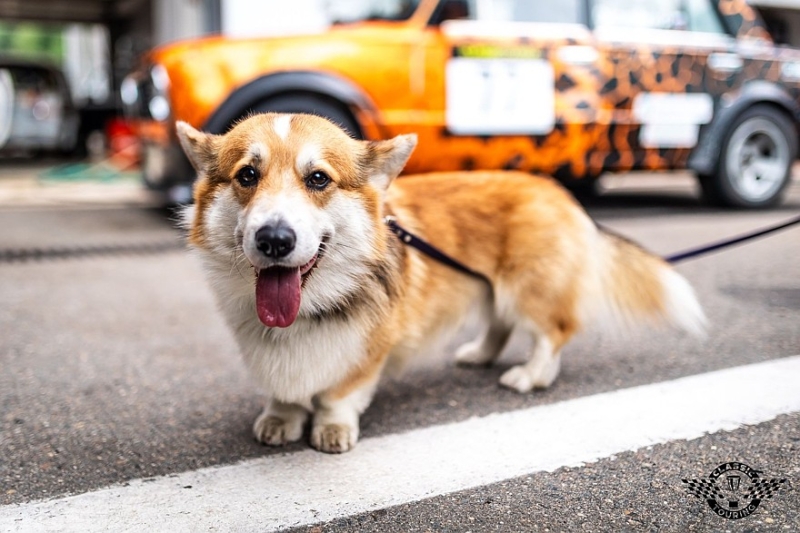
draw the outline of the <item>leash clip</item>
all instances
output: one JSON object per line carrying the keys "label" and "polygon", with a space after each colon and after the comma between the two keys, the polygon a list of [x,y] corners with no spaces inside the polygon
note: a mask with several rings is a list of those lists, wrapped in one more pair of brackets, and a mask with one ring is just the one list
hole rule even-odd
{"label": "leash clip", "polygon": [[397,218],[392,215],[386,215],[384,218],[384,222],[393,233],[405,243],[408,244],[412,241],[412,236],[400,226],[397,222]]}

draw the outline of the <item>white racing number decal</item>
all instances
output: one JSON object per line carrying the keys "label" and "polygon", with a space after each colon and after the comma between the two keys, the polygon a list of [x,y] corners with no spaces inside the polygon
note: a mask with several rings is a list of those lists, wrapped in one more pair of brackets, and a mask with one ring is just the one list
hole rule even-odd
{"label": "white racing number decal", "polygon": [[446,119],[448,130],[457,135],[547,134],[553,129],[555,121],[554,71],[550,63],[543,59],[515,58],[486,58],[452,57],[446,67]]}
{"label": "white racing number decal", "polygon": [[700,126],[708,123],[713,119],[713,98],[707,93],[677,94],[663,93],[641,93],[633,99],[633,118],[642,125],[640,132],[640,143],[646,148],[690,148],[697,145]]}

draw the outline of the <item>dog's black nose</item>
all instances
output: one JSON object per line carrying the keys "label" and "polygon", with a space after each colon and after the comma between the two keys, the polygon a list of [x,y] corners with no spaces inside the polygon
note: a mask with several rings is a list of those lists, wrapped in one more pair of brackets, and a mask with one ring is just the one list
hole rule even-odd
{"label": "dog's black nose", "polygon": [[261,228],[255,233],[256,246],[260,251],[268,257],[276,259],[284,257],[291,253],[295,246],[296,242],[296,234],[291,228],[282,223],[275,225],[268,225]]}

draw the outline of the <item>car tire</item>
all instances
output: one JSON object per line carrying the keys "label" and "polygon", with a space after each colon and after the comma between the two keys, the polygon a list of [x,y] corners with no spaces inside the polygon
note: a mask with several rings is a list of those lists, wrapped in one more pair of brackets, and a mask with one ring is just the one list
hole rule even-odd
{"label": "car tire", "polygon": [[587,176],[580,179],[574,179],[563,181],[563,185],[571,192],[574,197],[580,200],[590,200],[599,196],[600,192],[599,176]]}
{"label": "car tire", "polygon": [[700,182],[705,199],[711,204],[731,207],[750,208],[760,208],[769,207],[777,204],[791,179],[791,168],[797,156],[798,136],[795,126],[786,114],[771,106],[757,105],[743,112],[734,122],[723,141],[715,175],[701,177]]}
{"label": "car tire", "polygon": [[250,109],[254,112],[304,113],[316,115],[327,119],[341,127],[352,137],[363,140],[363,135],[358,124],[344,105],[336,101],[321,96],[308,94],[294,95],[289,94],[276,96],[260,102]]}

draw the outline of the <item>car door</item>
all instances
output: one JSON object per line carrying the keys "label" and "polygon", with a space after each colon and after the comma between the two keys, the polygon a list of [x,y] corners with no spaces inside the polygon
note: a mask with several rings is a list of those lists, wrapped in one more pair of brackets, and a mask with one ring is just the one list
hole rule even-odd
{"label": "car door", "polygon": [[[432,159],[426,163],[434,168],[450,168],[455,159],[463,169],[511,168],[577,175],[585,173],[585,154],[594,141],[595,96],[597,89],[591,34],[587,26],[584,0],[565,0],[561,2],[532,2],[525,0],[472,0],[462,2],[458,20],[433,20],[427,36],[426,79],[435,90],[426,92],[427,101],[420,106],[442,111],[442,131],[437,143],[439,161]],[[456,3],[444,1],[440,5],[448,6]]]}
{"label": "car door", "polygon": [[602,70],[608,82],[600,89],[607,111],[600,120],[607,125],[607,133],[602,136],[592,156],[592,164],[607,170],[683,168],[691,151],[698,143],[701,127],[713,119],[715,101],[727,87],[718,81],[727,77],[726,72],[739,67],[741,62],[736,54],[734,38],[726,33],[724,24],[712,0],[591,0],[591,18]]}

